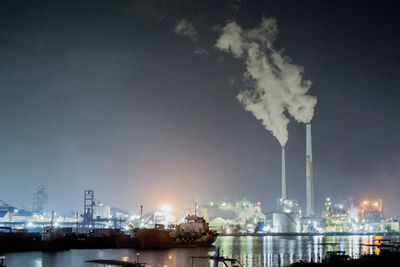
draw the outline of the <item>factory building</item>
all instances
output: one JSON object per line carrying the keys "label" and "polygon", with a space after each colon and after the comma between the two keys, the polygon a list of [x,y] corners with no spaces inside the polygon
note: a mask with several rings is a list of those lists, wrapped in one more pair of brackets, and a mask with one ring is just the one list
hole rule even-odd
{"label": "factory building", "polygon": [[2,223],[23,222],[28,220],[28,219],[32,217],[32,212],[16,208],[11,206],[0,200],[0,222]]}
{"label": "factory building", "polygon": [[99,201],[96,201],[93,207],[93,217],[96,219],[106,219],[111,218],[111,207],[105,205]]}
{"label": "factory building", "polygon": [[325,210],[324,214],[323,219],[325,230],[325,232],[347,232],[351,231],[351,221],[349,215],[349,211],[342,206],[344,205],[332,205],[331,200],[330,198],[327,198],[325,202]]}
{"label": "factory building", "polygon": [[299,213],[295,213],[275,212],[277,213],[273,213],[273,231],[279,233],[296,233],[300,232],[301,227],[300,222],[300,215]]}
{"label": "factory building", "polygon": [[398,221],[384,221],[386,222],[372,223],[367,223],[365,226],[365,232],[385,233],[396,233],[400,232],[400,222]]}
{"label": "factory building", "polygon": [[360,213],[360,217],[363,221],[364,222],[374,223],[381,222],[383,219],[383,208],[382,201],[380,198],[379,200],[369,201],[370,200],[365,200],[360,203],[359,207]]}
{"label": "factory building", "polygon": [[212,202],[207,205],[202,205],[207,211],[207,218],[209,215],[210,219],[209,223],[210,225],[210,229],[225,233],[243,233],[250,232],[252,233],[260,230],[261,225],[263,225],[266,220],[266,216],[262,213],[261,208],[261,203],[257,202],[253,203],[245,199],[244,199],[235,203],[227,202]]}
{"label": "factory building", "polygon": [[[301,211],[296,201],[287,199],[286,182],[285,148],[282,146],[282,161],[281,182],[282,192],[281,199],[278,200],[278,211],[273,213],[273,232],[283,232],[287,233],[294,232],[301,232]],[[313,180],[312,157],[312,149],[311,128],[311,124],[307,124],[306,127],[306,216],[311,219],[314,215],[314,203]]]}
{"label": "factory building", "polygon": [[48,199],[48,196],[45,188],[42,184],[35,189],[34,194],[33,202],[32,207],[32,212],[40,215],[44,213],[44,208],[47,203]]}
{"label": "factory building", "polygon": [[279,199],[277,204],[278,208],[278,211],[272,214],[273,220],[273,232],[282,233],[295,233],[300,232],[301,228],[300,217],[301,219],[301,211],[296,200]]}
{"label": "factory building", "polygon": [[[216,231],[220,233],[226,233],[226,231],[228,227],[230,222],[227,220],[220,217],[217,217],[215,218],[209,222],[209,226],[210,230],[212,230]],[[230,234],[230,231],[229,232]]]}

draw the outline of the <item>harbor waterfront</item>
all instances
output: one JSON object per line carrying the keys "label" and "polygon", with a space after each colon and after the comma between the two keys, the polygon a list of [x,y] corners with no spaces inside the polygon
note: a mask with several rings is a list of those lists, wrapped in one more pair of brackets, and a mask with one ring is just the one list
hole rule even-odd
{"label": "harbor waterfront", "polygon": [[[177,267],[192,266],[192,256],[206,256],[213,255],[218,246],[222,255],[238,259],[245,266],[288,266],[293,263],[301,260],[319,262],[324,258],[326,251],[337,250],[343,250],[352,258],[356,258],[366,254],[379,254],[379,248],[372,246],[376,240],[375,236],[355,235],[350,236],[222,236],[218,237],[213,247],[205,248],[177,248],[162,250],[147,250],[137,251],[133,249],[76,249],[52,252],[43,252],[39,251],[12,253],[5,253],[5,264],[9,267],[25,266],[30,267],[60,267],[65,266],[88,267],[94,265],[84,261],[95,259],[109,259],[129,261],[136,261],[139,253],[140,262],[145,262],[147,266],[173,266]],[[193,266],[198,267],[212,266],[212,262],[206,259],[194,259]],[[400,236],[384,237],[399,241]]]}

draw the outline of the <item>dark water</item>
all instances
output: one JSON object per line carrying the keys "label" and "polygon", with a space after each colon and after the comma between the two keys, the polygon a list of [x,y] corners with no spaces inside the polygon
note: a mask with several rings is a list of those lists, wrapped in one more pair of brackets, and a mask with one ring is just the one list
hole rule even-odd
{"label": "dark water", "polygon": [[[374,244],[374,236],[354,236],[335,236],[329,237],[317,236],[313,237],[309,236],[283,237],[274,236],[256,237],[218,237],[214,245],[219,247],[224,256],[236,258],[245,266],[280,266],[287,266],[294,262],[302,260],[317,262],[322,260],[327,250],[343,250],[354,259],[363,254],[375,254],[380,252],[377,248],[370,246],[364,246],[364,244]],[[93,249],[89,250],[72,250],[57,252],[34,252],[12,253],[4,254],[7,267],[58,267],[65,266],[88,267],[95,265],[84,262],[87,260],[96,259],[112,259],[119,260],[136,261],[136,251],[132,249]],[[145,262],[149,266],[176,266],[174,267],[192,266],[190,256],[206,256],[214,254],[215,248],[191,248],[185,249],[175,249],[152,251],[140,251],[140,261]],[[195,259],[193,263],[195,267],[209,267],[213,265],[209,260],[203,259]]]}

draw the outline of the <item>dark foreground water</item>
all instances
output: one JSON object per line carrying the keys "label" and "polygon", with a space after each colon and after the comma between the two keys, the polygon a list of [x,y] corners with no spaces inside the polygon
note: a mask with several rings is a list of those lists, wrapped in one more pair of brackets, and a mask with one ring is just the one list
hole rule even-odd
{"label": "dark foreground water", "polygon": [[[305,236],[283,237],[274,236],[254,237],[228,237],[218,237],[214,245],[219,247],[224,256],[236,258],[245,266],[280,266],[287,266],[294,262],[302,260],[318,262],[322,260],[327,250],[343,250],[353,258],[357,258],[364,254],[375,254],[380,253],[378,249],[374,247],[365,245],[370,244],[374,244],[374,236],[333,236],[329,237],[317,236]],[[7,267],[62,267],[66,266],[83,267],[96,266],[85,262],[86,260],[97,259],[109,259],[135,261],[137,251],[130,249],[92,249],[90,250],[72,250],[57,252],[34,252],[12,253],[2,254],[6,257],[5,262]],[[175,249],[152,251],[140,251],[140,262],[146,262],[147,266],[169,266],[181,267],[188,266],[192,266],[191,256],[206,256],[214,254],[215,248],[201,248]],[[195,259],[193,263],[195,267],[209,267],[213,265],[209,260],[203,259]]]}

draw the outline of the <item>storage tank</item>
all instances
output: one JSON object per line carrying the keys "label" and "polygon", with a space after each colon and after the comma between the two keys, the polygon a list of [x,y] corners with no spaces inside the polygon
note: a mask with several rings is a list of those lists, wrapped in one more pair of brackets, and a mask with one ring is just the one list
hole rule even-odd
{"label": "storage tank", "polygon": [[275,212],[277,213],[273,213],[273,226],[274,232],[281,233],[296,233],[300,232],[300,217],[299,213],[293,213]]}

